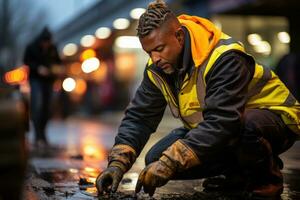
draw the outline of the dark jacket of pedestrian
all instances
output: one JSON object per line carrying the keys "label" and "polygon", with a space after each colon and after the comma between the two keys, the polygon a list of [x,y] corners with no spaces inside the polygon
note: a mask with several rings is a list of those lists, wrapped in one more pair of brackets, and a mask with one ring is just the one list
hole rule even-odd
{"label": "dark jacket of pedestrian", "polygon": [[55,79],[55,75],[54,71],[55,67],[60,67],[61,61],[56,47],[52,39],[52,35],[46,27],[37,37],[33,42],[28,45],[25,51],[24,58],[24,64],[28,65],[29,69],[30,97],[30,109],[31,117],[33,124],[35,135],[35,145],[37,149],[46,148],[48,144],[46,133],[46,126],[50,118],[51,114],[51,99],[53,91],[53,83]]}
{"label": "dark jacket of pedestrian", "polygon": [[[33,42],[29,44],[26,48],[24,56],[24,63],[29,66],[30,72],[30,76],[29,74],[30,79],[37,79],[43,81],[52,81],[54,80],[54,76],[52,73],[52,69],[53,65],[57,64],[61,64],[61,60],[59,56],[57,48],[53,42],[52,39],[52,35],[50,31],[46,28],[36,37],[36,38]],[[44,68],[48,73],[43,74],[43,72],[41,73],[40,74],[41,68]]]}

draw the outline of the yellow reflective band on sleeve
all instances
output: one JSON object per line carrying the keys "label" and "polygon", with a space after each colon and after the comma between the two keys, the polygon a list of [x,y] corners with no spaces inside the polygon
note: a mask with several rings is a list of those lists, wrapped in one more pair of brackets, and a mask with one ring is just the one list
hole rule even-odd
{"label": "yellow reflective band on sleeve", "polygon": [[264,73],[264,70],[262,66],[256,63],[255,68],[255,70],[251,81],[248,86],[248,91],[251,91],[257,84],[261,79]]}
{"label": "yellow reflective band on sleeve", "polygon": [[149,78],[154,85],[159,88],[159,87],[158,83],[155,82],[157,81],[155,81],[152,73],[150,72],[152,71],[147,70],[147,73]]}
{"label": "yellow reflective band on sleeve", "polygon": [[250,98],[260,93],[264,88],[267,83],[271,80],[274,75],[270,69],[266,67],[256,64],[255,73],[251,82],[249,86],[248,87],[249,92],[248,93],[248,98]]}
{"label": "yellow reflective band on sleeve", "polygon": [[[215,62],[219,57],[220,55],[229,50],[238,50],[244,52],[244,47],[236,43],[232,43],[234,44],[224,45],[222,45],[215,49],[210,57],[205,69],[203,76],[203,77],[206,77],[207,73],[208,73]],[[206,86],[205,78],[204,79],[204,83]]]}

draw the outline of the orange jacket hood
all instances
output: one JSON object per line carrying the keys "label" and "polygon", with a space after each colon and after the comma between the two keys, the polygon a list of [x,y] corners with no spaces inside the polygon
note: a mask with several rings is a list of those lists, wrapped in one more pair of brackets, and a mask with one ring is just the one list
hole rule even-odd
{"label": "orange jacket hood", "polygon": [[222,32],[211,22],[207,19],[195,16],[184,15],[180,15],[178,18],[181,24],[187,28],[189,32],[191,41],[191,51],[193,59],[194,62],[196,67],[197,67],[203,63],[203,62],[208,56],[219,40]]}

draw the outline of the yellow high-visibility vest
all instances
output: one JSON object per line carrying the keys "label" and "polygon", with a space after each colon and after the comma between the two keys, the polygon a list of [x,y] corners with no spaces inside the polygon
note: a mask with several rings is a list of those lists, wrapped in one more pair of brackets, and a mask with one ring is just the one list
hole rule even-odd
{"label": "yellow high-visibility vest", "polygon": [[[147,73],[151,81],[160,89],[166,100],[174,117],[181,119],[185,127],[191,129],[196,127],[203,119],[202,112],[205,108],[205,101],[204,103],[206,85],[205,78],[218,58],[226,52],[233,50],[246,53],[242,44],[234,40],[226,34],[222,33],[221,38],[204,63],[199,66],[195,66],[195,69],[190,76],[186,75],[179,93],[177,97],[174,96],[169,86],[162,76],[161,76],[149,67],[152,63],[151,58],[148,63]],[[268,109],[281,115],[284,122],[289,128],[300,135],[300,127],[299,123],[300,115],[300,105],[290,92],[273,71],[268,68],[256,63],[255,66],[255,72],[248,86],[248,97],[246,105],[246,108],[264,109]]]}

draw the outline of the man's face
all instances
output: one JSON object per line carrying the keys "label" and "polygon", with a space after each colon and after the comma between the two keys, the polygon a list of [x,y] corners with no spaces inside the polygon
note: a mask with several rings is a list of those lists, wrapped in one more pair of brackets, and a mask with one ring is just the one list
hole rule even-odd
{"label": "man's face", "polygon": [[156,66],[162,69],[164,73],[168,74],[172,74],[175,70],[175,68],[178,68],[180,58],[183,45],[182,37],[180,40],[175,28],[171,26],[162,24],[164,25],[151,31],[150,34],[140,39],[140,41],[145,52],[147,52]]}

